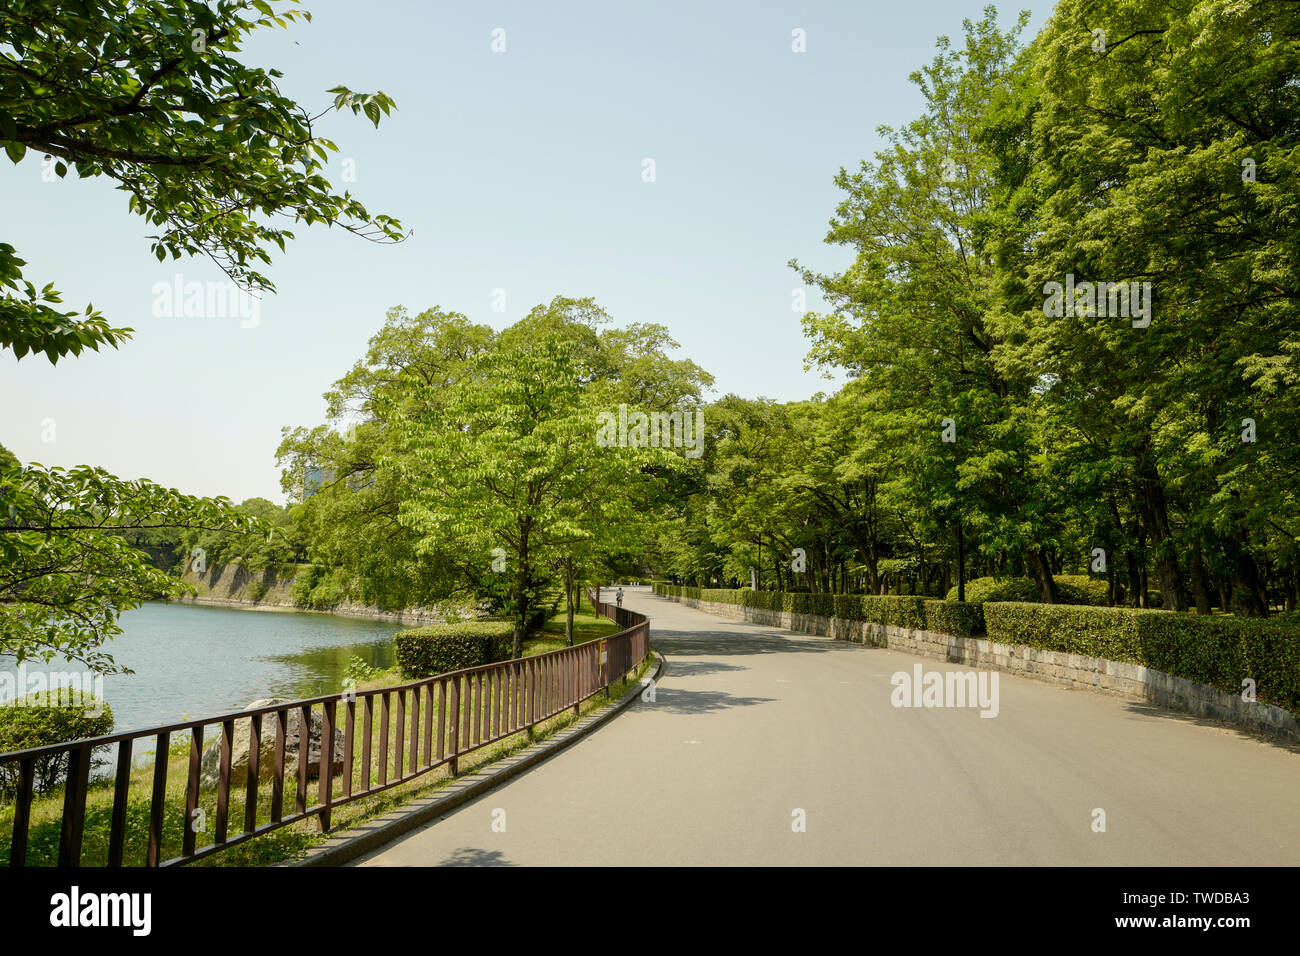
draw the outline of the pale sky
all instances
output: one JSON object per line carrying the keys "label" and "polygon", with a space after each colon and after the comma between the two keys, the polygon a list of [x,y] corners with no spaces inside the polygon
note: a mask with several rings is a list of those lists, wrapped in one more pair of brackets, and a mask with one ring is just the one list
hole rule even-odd
{"label": "pale sky", "polygon": [[[962,18],[979,19],[983,4],[954,0],[826,2],[479,3],[307,0],[314,22],[263,33],[245,49],[244,62],[284,71],[283,90],[316,113],[328,106],[332,85],[389,93],[398,107],[376,130],[365,118],[333,113],[317,129],[340,146],[328,173],[335,187],[352,189],[372,212],[394,215],[415,235],[398,246],[379,246],[323,226],[305,227],[267,271],[279,288],[251,319],[152,315],[156,283],[225,281],[207,260],[155,261],[145,238],[152,230],[107,179],[43,181],[39,154],[14,165],[0,156],[3,240],[13,244],[37,286],[53,281],[71,308],[92,302],[111,323],[136,330],[121,348],[59,361],[0,353],[0,441],[22,460],[54,465],[94,464],[125,478],[145,477],[192,494],[282,499],[274,456],[282,426],[319,425],[325,412],[322,393],[356,361],[392,305],[416,312],[437,305],[501,329],[555,295],[594,296],[619,324],[654,321],[666,325],[689,357],[716,376],[716,392],[795,401],[837,386],[803,367],[807,346],[791,296],[800,283],[787,260],[831,270],[849,262],[849,252],[821,242],[840,196],[832,177],[879,149],[878,125],[902,125],[918,114],[921,100],[906,76],[932,58],[937,34],[960,38]],[[1033,12],[1028,39],[1052,9],[1046,0],[1023,0],[998,9],[1005,29],[1023,7]],[[492,52],[493,30],[504,29],[505,53]],[[794,30],[805,31],[806,52],[791,50]],[[343,183],[343,160],[354,162],[355,182]],[[505,291],[505,311],[491,309],[497,289]],[[654,161],[654,182],[642,179],[646,159]]]}

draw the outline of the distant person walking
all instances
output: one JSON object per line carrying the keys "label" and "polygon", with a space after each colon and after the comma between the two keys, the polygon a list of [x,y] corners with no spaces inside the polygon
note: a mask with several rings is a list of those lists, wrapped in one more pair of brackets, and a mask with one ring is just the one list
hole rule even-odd
{"label": "distant person walking", "polygon": [[623,603],[623,598],[624,594],[623,590],[620,586],[616,592],[616,603],[619,608],[621,608]]}

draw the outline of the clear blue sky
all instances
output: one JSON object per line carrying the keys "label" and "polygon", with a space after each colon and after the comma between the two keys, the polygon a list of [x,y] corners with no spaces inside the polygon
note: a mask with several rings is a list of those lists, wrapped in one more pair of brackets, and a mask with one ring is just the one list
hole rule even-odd
{"label": "clear blue sky", "polygon": [[[716,375],[716,392],[794,401],[836,386],[802,367],[807,347],[790,294],[800,284],[787,260],[827,269],[846,264],[849,253],[821,242],[839,197],[832,176],[879,149],[878,125],[901,125],[919,113],[919,96],[906,77],[933,56],[936,35],[960,36],[962,18],[978,19],[983,4],[946,0],[828,2],[474,3],[307,1],[314,21],[263,33],[247,49],[244,61],[284,71],[282,89],[315,112],[328,106],[331,85],[389,92],[399,108],[376,129],[361,116],[331,114],[318,128],[340,146],[329,177],[342,187],[341,160],[355,160],[356,181],[347,185],[374,211],[394,215],[416,234],[399,246],[376,246],[338,230],[306,226],[269,271],[279,291],[263,300],[258,326],[246,329],[237,318],[156,318],[151,315],[155,282],[223,280],[206,260],[155,261],[144,238],[151,230],[107,180],[42,182],[40,156],[0,165],[4,236],[28,262],[26,277],[40,285],[53,280],[72,308],[91,302],[114,324],[136,329],[122,348],[59,361],[0,353],[0,441],[23,460],[55,465],[95,464],[123,477],[146,477],[194,494],[282,499],[274,456],[282,425],[319,425],[325,412],[321,394],[358,359],[392,305],[416,312],[435,304],[501,328],[556,295],[594,296],[618,322],[666,324],[687,355]],[[1005,28],[1022,7],[1032,10],[1031,33],[1051,14],[1047,0],[1023,0],[998,9]],[[506,53],[491,52],[492,30],[505,29]],[[790,49],[795,28],[806,30],[806,53]],[[506,292],[506,312],[491,311],[493,289]],[[645,158],[655,160],[656,182],[641,181]]]}

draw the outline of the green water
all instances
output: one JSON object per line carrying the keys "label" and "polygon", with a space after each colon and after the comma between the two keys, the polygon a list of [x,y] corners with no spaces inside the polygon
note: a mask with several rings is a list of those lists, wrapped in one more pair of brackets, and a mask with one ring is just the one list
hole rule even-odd
{"label": "green water", "polygon": [[[238,710],[257,698],[273,697],[299,698],[342,692],[346,664],[354,654],[381,668],[393,665],[392,636],[401,625],[304,613],[254,611],[159,603],[128,611],[119,618],[123,633],[104,647],[118,663],[134,669],[135,674],[105,676],[103,690],[115,717],[115,731],[125,731]],[[50,669],[68,669],[68,664],[50,663]],[[28,670],[46,666],[29,663]]]}

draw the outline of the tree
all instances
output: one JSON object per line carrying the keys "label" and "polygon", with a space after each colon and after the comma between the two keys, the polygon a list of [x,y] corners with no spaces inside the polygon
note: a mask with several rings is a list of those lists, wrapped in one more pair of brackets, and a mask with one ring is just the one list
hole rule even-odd
{"label": "tree", "polygon": [[[389,309],[384,326],[371,338],[365,356],[325,394],[329,426],[286,429],[277,454],[284,492],[297,501],[305,499],[297,511],[312,562],[343,571],[361,590],[360,598],[391,608],[426,605],[462,589],[481,594],[492,590],[493,576],[454,541],[428,544],[417,553],[418,535],[399,520],[401,504],[408,491],[396,472],[378,467],[382,459],[403,454],[400,434],[392,425],[394,414],[433,418],[444,414],[449,390],[464,372],[467,363],[492,346],[495,332],[488,326],[474,324],[464,316],[435,307],[411,316],[402,308]],[[314,468],[324,479],[309,497],[303,479]]]}
{"label": "tree", "polygon": [[[817,285],[836,310],[830,314],[809,313],[804,321],[815,361],[844,366],[861,379],[861,398],[872,411],[871,430],[890,436],[905,458],[890,481],[895,491],[921,519],[956,536],[971,530],[985,554],[994,560],[1010,555],[1033,573],[1045,602],[1057,599],[1050,563],[1056,532],[1034,459],[1035,417],[1027,408],[1033,378],[996,364],[1001,275],[993,254],[999,218],[997,164],[980,137],[996,92],[1017,76],[1025,15],[1006,33],[999,30],[991,7],[980,22],[965,21],[966,44],[958,50],[943,36],[933,63],[911,76],[927,101],[924,114],[901,130],[881,129],[890,145],[853,174],[841,170],[835,182],[846,192],[826,241],[854,248],[856,260],[843,274],[821,275],[800,268],[804,281]],[[919,564],[926,560],[920,538],[913,541]]]}
{"label": "tree", "polygon": [[[58,176],[107,176],[129,195],[129,208],[158,230],[150,237],[156,258],[206,255],[243,288],[274,290],[256,264],[270,262],[271,245],[282,250],[294,233],[272,222],[272,217],[337,226],[374,241],[400,241],[401,223],[385,215],[372,216],[350,192],[336,193],[321,173],[335,144],[313,132],[314,115],[279,91],[280,72],[245,65],[238,55],[252,31],[311,17],[297,8],[275,13],[272,0],[116,0],[74,5],[56,0],[14,0],[0,8],[0,145],[15,164],[32,152],[49,157]],[[116,347],[132,330],[112,326],[90,305],[81,313],[55,308],[61,300],[52,283],[39,289],[24,277],[15,246],[0,242],[0,343],[18,357],[41,352],[51,361],[105,344]],[[333,107],[364,114],[376,125],[395,105],[385,93],[363,94],[336,86]]]}
{"label": "tree", "polygon": [[177,594],[179,582],[152,564],[147,555],[128,544],[120,531],[190,527],[245,534],[267,532],[256,520],[233,509],[228,500],[195,498],[144,480],[123,481],[95,468],[51,469],[33,463],[21,468],[0,463],[0,655],[49,661],[58,655],[106,673],[121,670],[100,647],[120,631],[117,614],[146,600]]}
{"label": "tree", "polygon": [[1244,614],[1267,614],[1266,555],[1275,543],[1290,564],[1298,525],[1292,489],[1300,448],[1293,428],[1296,354],[1298,218],[1296,36],[1300,15],[1293,4],[1228,4],[1196,0],[1085,3],[1065,0],[1039,38],[1033,78],[1038,90],[1031,187],[1041,200],[1023,231],[1027,284],[1032,290],[1072,274],[1074,283],[1148,283],[1147,314],[1137,321],[1101,298],[1045,317],[1041,306],[1023,313],[1017,357],[1051,382],[1043,395],[1082,482],[1075,495],[1128,498],[1130,507],[1113,507],[1112,528],[1133,519],[1152,553],[1164,606],[1210,612],[1214,577],[1231,587],[1228,603]]}
{"label": "tree", "polygon": [[[447,402],[437,417],[410,413],[430,391],[422,382],[406,379],[409,392],[390,422],[399,436],[399,451],[380,462],[399,477],[407,493],[399,512],[401,523],[418,533],[417,553],[452,543],[507,577],[514,622],[513,655],[518,658],[545,569],[594,538],[621,536],[634,517],[625,488],[637,480],[641,465],[673,457],[658,449],[604,448],[597,444],[598,414],[607,404],[600,388],[584,388],[593,381],[593,369],[579,360],[576,343],[557,329],[532,328],[526,336],[503,335],[503,344],[470,360],[445,394]],[[603,502],[599,515],[591,513],[592,502]]]}

